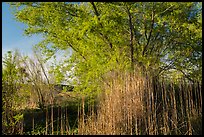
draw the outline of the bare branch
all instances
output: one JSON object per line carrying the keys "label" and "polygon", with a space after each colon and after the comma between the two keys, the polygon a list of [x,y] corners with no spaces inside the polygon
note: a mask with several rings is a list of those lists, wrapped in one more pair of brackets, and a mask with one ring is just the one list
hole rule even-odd
{"label": "bare branch", "polygon": [[37,59],[41,68],[46,79],[48,84],[50,84],[48,77],[46,73],[43,65],[42,62],[37,54],[37,51],[34,51],[35,56]]}

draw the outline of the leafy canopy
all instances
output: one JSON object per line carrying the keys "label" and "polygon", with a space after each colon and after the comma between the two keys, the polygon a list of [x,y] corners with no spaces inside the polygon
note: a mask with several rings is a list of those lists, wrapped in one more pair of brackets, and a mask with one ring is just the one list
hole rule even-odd
{"label": "leafy canopy", "polygon": [[[79,3],[77,4],[65,2],[25,2],[15,3],[10,3],[13,8],[16,19],[28,25],[25,31],[26,35],[43,34],[44,38],[37,46],[48,59],[57,54],[59,50],[71,52],[71,57],[64,59],[56,68],[55,73],[65,74],[66,72],[70,72],[70,77],[72,80],[72,84],[77,85],[77,90],[89,92],[100,90],[99,86],[101,82],[105,80],[105,74],[111,71],[116,71],[120,72],[126,70],[133,70],[135,66],[142,68],[142,72],[148,72],[148,74],[155,76],[167,76],[170,74],[181,74],[181,77],[185,77],[191,80],[201,80],[202,56],[202,7],[201,3],[195,2],[176,3],[170,2],[108,2],[104,3],[100,2]],[[172,69],[178,73],[170,73]],[[63,79],[62,74],[59,78]]]}

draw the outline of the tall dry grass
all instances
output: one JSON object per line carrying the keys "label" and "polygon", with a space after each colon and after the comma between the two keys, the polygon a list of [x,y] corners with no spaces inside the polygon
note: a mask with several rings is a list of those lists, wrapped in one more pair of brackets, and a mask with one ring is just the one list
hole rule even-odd
{"label": "tall dry grass", "polygon": [[142,100],[143,102],[144,88],[144,79],[133,74],[123,73],[125,74],[118,76],[120,75],[115,74],[113,79],[109,80],[109,85],[104,85],[104,90],[105,90],[100,96],[100,101],[97,112],[97,115],[95,114],[93,109],[91,115],[83,122],[78,124],[80,128],[79,131],[83,131],[84,132],[79,132],[79,134],[112,134],[110,135],[119,134],[138,134],[143,131],[140,131],[138,127],[142,124],[141,117],[143,117],[144,107]]}
{"label": "tall dry grass", "polygon": [[202,98],[201,87],[200,83],[190,83],[182,79],[178,85],[173,82],[162,80],[157,79],[159,78],[142,77],[135,73],[129,74],[131,73],[113,73],[111,79],[108,79],[108,85],[104,85],[104,92],[100,96],[100,104],[99,102],[97,113],[94,113],[93,109],[89,111],[89,116],[85,118],[84,110],[79,115],[79,130],[78,134],[89,134],[93,135],[97,134],[114,135],[118,134],[121,135],[125,134],[136,135],[152,135],[165,134],[163,135],[172,134],[185,134],[189,135],[193,134],[197,134],[194,127],[193,123],[192,118],[199,117],[202,113]]}
{"label": "tall dry grass", "polygon": [[[50,109],[46,109],[45,132],[42,134],[55,134],[66,135],[77,134],[88,135],[86,134],[95,135],[99,134],[110,135],[124,135],[128,134],[133,135],[182,135],[201,134],[202,126],[198,121],[202,121],[202,99],[201,84],[197,82],[190,82],[183,80],[176,83],[158,78],[147,77],[143,77],[135,72],[133,73],[123,72],[125,73],[117,72],[114,72],[107,74],[103,87],[103,92],[99,94],[97,108],[94,104],[90,104],[87,111],[85,106],[86,104],[86,97],[82,97],[81,101],[78,108],[78,131],[73,131],[68,118],[68,113],[71,113],[67,108],[59,107],[56,114],[53,113],[53,107]],[[35,123],[33,118],[33,130],[35,130]],[[55,121],[58,127],[54,128],[54,123]],[[50,104],[57,103],[54,100]],[[58,106],[63,103],[58,102]],[[57,119],[52,118],[57,115]]]}

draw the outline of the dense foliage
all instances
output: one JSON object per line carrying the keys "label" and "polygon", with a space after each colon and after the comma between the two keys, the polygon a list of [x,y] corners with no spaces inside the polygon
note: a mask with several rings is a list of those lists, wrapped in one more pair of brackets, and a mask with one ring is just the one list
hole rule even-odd
{"label": "dense foliage", "polygon": [[[21,89],[20,88],[20,87],[23,83],[24,74],[23,73],[19,73],[21,72],[19,67],[18,66],[19,62],[20,63],[19,53],[17,52],[13,53],[10,51],[4,56],[2,64],[3,67],[2,70],[2,134],[9,134],[20,133],[21,131],[21,129],[17,130],[16,127],[18,127],[19,122],[22,120],[23,116],[24,115],[20,112],[16,112],[16,110],[18,110],[20,105],[21,105],[26,101],[25,99],[28,95],[28,93],[25,88]],[[23,92],[19,92],[23,90]]]}
{"label": "dense foliage", "polygon": [[20,3],[11,3],[15,10],[14,14],[17,20],[28,25],[28,27],[25,31],[26,35],[39,34],[43,34],[45,39],[37,45],[48,58],[56,55],[59,50],[65,51],[65,58],[71,50],[71,57],[67,58],[56,67],[59,74],[64,74],[69,71],[73,73],[69,76],[75,79],[72,83],[82,90],[90,93],[93,89],[97,90],[100,82],[104,80],[104,74],[111,71],[131,70],[136,67],[142,68],[142,72],[147,71],[149,74],[157,76],[159,75],[171,77],[185,77],[191,80],[201,80],[202,56],[202,20],[201,15],[202,7],[201,3],[195,2],[182,3],[148,2],[108,2],[104,3],[98,2],[80,3],[58,2],[22,2]]}

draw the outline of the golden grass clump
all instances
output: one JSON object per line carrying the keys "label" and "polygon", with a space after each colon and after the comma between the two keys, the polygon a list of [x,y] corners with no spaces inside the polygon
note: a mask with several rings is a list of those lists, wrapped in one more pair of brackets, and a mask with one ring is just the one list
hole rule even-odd
{"label": "golden grass clump", "polygon": [[196,134],[200,134],[202,125],[196,125],[194,120],[191,119],[195,118],[199,118],[199,121],[203,119],[199,117],[202,112],[202,103],[201,84],[195,82],[193,83],[188,81],[182,80],[176,84],[172,81],[163,80],[158,78],[148,77],[143,77],[136,73],[124,73],[112,72],[106,75],[106,79],[104,83],[104,87],[103,91],[99,96],[99,102],[96,113],[93,109],[89,110],[89,115],[85,115],[85,113],[83,110],[80,114],[78,130],[78,134],[89,134],[94,135],[98,134],[113,135],[121,135],[125,134],[134,135],[181,135],[185,134],[189,135]]}
{"label": "golden grass clump", "polygon": [[[137,129],[137,125],[142,122],[139,121],[143,114],[143,105],[142,100],[144,88],[144,79],[138,75],[130,74],[131,73],[118,74],[117,72],[113,72],[111,75],[111,79],[109,79],[108,84],[104,84],[104,91],[100,96],[100,100],[99,107],[97,111],[97,115],[93,112],[90,117],[86,120],[84,126],[78,126],[83,128],[83,129],[81,133],[79,131],[79,134],[109,134],[113,135],[118,134],[136,134],[140,131],[136,131],[133,129]],[[110,78],[110,73],[109,76]]]}

